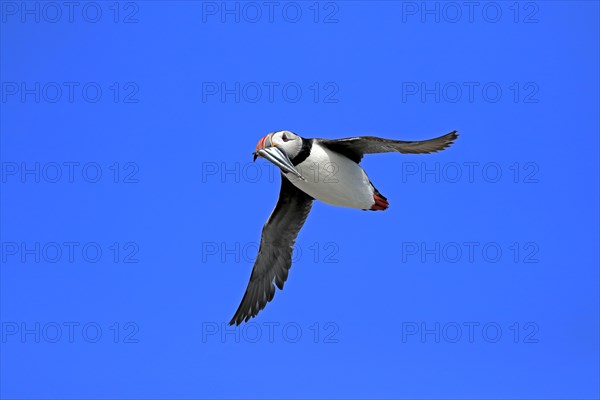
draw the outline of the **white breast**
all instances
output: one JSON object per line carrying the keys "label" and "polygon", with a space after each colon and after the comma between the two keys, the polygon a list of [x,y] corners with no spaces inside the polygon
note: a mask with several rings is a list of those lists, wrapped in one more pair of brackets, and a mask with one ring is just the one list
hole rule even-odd
{"label": "white breast", "polygon": [[374,191],[368,177],[362,168],[351,160],[314,142],[311,151],[310,156],[296,167],[306,181],[304,181],[289,173],[285,175],[293,184],[314,198],[331,205],[361,209],[370,209],[374,202],[373,195]]}

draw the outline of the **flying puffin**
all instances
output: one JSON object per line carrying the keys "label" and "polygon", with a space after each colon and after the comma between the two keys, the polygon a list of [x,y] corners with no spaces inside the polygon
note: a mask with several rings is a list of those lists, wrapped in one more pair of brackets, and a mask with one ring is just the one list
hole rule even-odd
{"label": "flying puffin", "polygon": [[277,204],[263,228],[259,250],[245,294],[229,325],[240,324],[256,316],[275,295],[275,284],[281,291],[288,276],[295,240],[309,213],[314,198],[331,205],[366,210],[381,211],[388,208],[388,201],[375,187],[359,164],[365,154],[392,152],[415,154],[436,152],[449,147],[458,136],[456,130],[434,139],[419,141],[401,141],[368,136],[334,139],[303,138],[289,131],[279,131],[271,133],[259,140],[253,160],[260,156],[279,166],[282,175],[280,194]]}

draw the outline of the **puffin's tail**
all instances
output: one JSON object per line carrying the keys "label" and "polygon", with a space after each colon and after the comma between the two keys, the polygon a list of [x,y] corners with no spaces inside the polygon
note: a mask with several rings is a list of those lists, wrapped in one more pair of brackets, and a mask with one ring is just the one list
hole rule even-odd
{"label": "puffin's tail", "polygon": [[381,210],[381,211],[386,210],[389,206],[389,204],[386,197],[384,196],[373,186],[374,194],[373,193],[373,198],[375,202],[371,207],[370,210],[376,211]]}

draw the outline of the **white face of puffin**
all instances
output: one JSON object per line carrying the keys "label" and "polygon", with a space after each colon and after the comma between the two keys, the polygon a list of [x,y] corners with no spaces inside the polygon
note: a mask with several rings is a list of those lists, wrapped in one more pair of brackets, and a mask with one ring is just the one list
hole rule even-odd
{"label": "white face of puffin", "polygon": [[291,173],[304,180],[305,180],[297,170],[290,160],[300,153],[302,146],[302,139],[297,135],[288,131],[278,131],[267,135],[258,142],[254,156],[254,160],[260,156],[270,161],[281,169],[284,173]]}
{"label": "white face of puffin", "polygon": [[302,148],[302,139],[297,135],[291,132],[287,131],[280,131],[272,133],[271,140],[273,145],[285,151],[290,159],[296,157],[300,152]]}

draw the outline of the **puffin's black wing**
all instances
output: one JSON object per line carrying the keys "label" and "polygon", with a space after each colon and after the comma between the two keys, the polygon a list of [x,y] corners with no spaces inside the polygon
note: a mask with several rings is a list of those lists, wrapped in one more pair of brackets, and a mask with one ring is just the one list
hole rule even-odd
{"label": "puffin's black wing", "polygon": [[451,145],[458,136],[456,130],[444,135],[433,139],[421,141],[405,141],[386,139],[377,137],[369,136],[356,137],[330,140],[331,139],[319,139],[319,143],[334,151],[344,155],[357,163],[360,162],[364,154],[392,152],[409,153],[427,153],[436,152],[444,149]]}
{"label": "puffin's black wing", "polygon": [[293,249],[296,238],[311,209],[313,198],[296,187],[286,178],[282,176],[280,195],[277,203],[274,209],[263,228],[259,250],[245,294],[235,314],[229,324],[239,325],[242,321],[247,321],[258,314],[274,296],[275,292],[274,282],[279,289],[283,289],[291,263]]}

